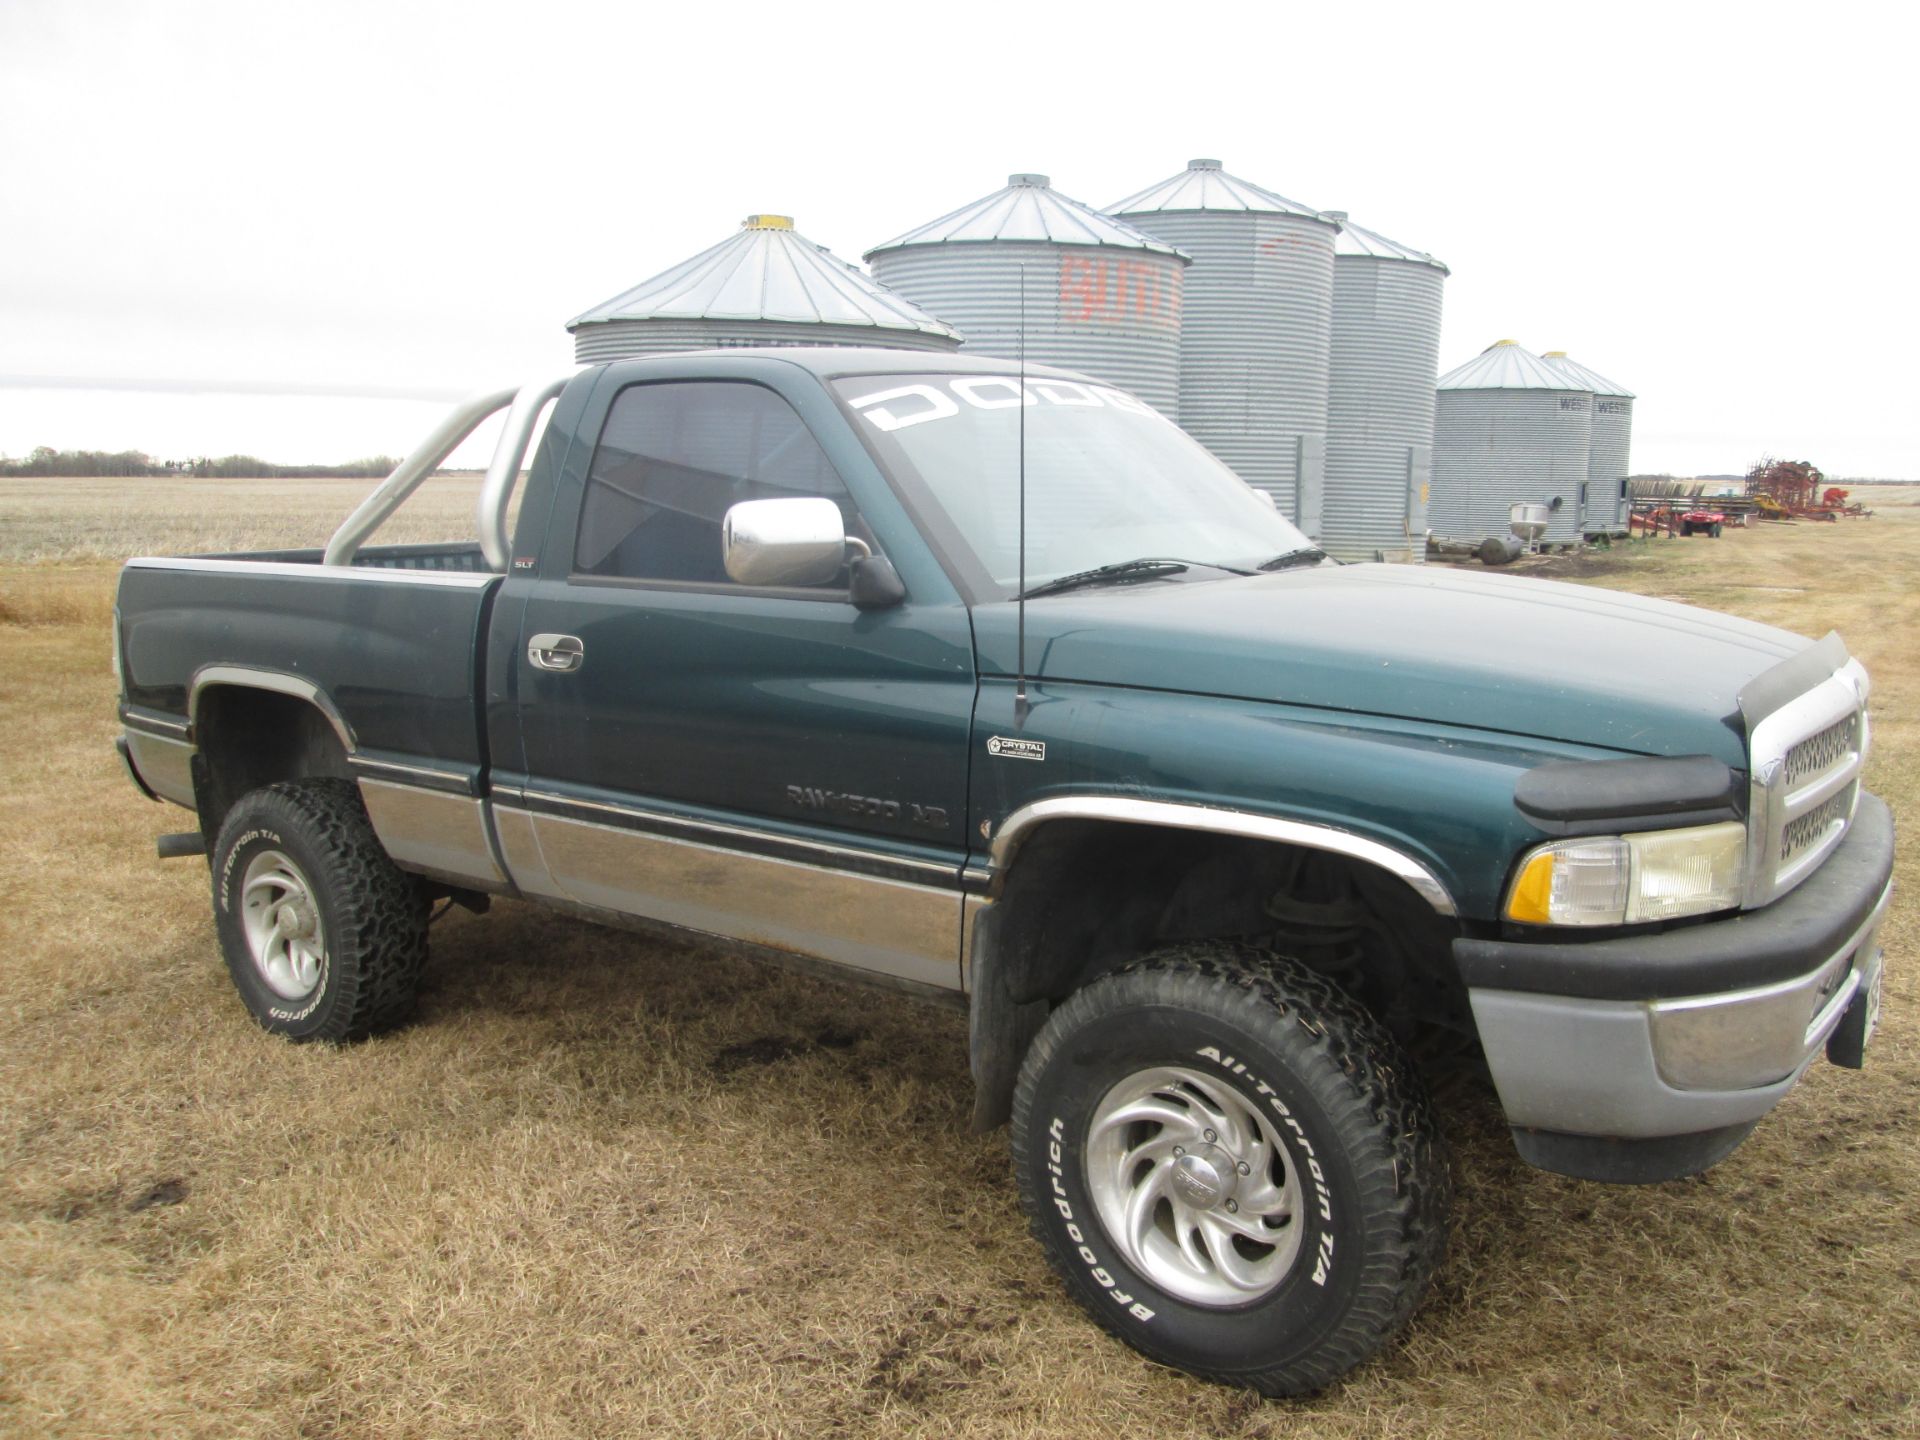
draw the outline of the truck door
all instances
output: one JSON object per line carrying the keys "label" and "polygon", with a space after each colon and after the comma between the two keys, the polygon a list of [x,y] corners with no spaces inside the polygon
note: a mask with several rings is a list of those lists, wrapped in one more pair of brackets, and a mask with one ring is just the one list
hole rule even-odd
{"label": "truck door", "polygon": [[744,588],[722,567],[721,522],[730,505],[750,499],[819,494],[839,503],[848,529],[885,555],[889,545],[868,512],[906,523],[863,451],[865,505],[841,474],[855,441],[843,436],[840,466],[780,391],[761,383],[694,379],[631,384],[612,395],[585,475],[559,481],[538,579],[525,586],[516,682],[526,775],[497,791],[506,861],[524,888],[950,988],[959,986],[960,875],[964,864],[967,733],[975,686],[970,623],[958,596],[913,596],[894,608],[862,611],[849,602],[846,578],[810,589]]}

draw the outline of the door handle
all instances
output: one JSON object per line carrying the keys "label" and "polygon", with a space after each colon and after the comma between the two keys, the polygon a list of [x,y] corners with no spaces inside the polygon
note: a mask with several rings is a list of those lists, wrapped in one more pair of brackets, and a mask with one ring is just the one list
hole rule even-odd
{"label": "door handle", "polygon": [[584,658],[583,642],[575,636],[543,632],[530,637],[527,650],[528,660],[536,668],[556,672],[571,672],[580,669]]}

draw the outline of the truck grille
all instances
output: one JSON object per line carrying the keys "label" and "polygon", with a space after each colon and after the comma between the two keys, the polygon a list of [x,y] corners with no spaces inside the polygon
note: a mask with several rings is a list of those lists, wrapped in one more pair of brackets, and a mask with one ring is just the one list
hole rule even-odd
{"label": "truck grille", "polygon": [[1844,762],[1852,748],[1856,717],[1850,715],[1825,730],[1794,745],[1789,749],[1785,761],[1786,782],[1789,789],[1796,789],[1806,780],[1816,777]]}
{"label": "truck grille", "polygon": [[1786,893],[1812,873],[1844,837],[1856,805],[1867,736],[1863,672],[1853,664],[1762,720],[1751,737],[1752,790],[1750,815],[1752,858],[1747,906],[1763,905]]}
{"label": "truck grille", "polygon": [[1834,825],[1844,826],[1852,811],[1856,787],[1850,786],[1811,810],[1788,821],[1781,832],[1780,860],[1783,866],[1789,864],[1823,840]]}

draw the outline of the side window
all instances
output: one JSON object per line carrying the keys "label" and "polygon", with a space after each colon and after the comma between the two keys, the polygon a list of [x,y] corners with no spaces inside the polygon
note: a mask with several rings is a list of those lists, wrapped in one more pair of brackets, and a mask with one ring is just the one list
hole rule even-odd
{"label": "side window", "polygon": [[784,399],[760,385],[735,382],[668,382],[630,386],[615,398],[589,471],[574,559],[574,573],[605,577],[727,584],[721,549],[722,520],[730,506],[748,499],[822,495],[839,503],[850,534],[863,534],[842,482],[811,433]]}

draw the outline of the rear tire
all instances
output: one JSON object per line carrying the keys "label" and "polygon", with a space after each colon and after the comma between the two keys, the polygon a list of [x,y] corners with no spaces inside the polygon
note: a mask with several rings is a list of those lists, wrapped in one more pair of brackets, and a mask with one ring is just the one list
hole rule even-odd
{"label": "rear tire", "polygon": [[1176,946],[1093,982],[1058,1006],[1028,1052],[1016,1091],[1012,1138],[1016,1178],[1031,1227],[1071,1293],[1101,1325],[1146,1355],[1213,1381],[1286,1396],[1322,1388],[1374,1355],[1418,1307],[1443,1254],[1452,1187],[1421,1083],[1387,1032],[1329,980],[1286,958],[1252,945],[1211,942]]}
{"label": "rear tire", "polygon": [[215,925],[229,971],[247,1009],[265,1029],[296,1041],[358,1039],[392,1026],[408,1016],[427,951],[427,902],[417,883],[394,864],[378,841],[353,782],[334,778],[315,778],[265,787],[240,798],[224,820],[211,860]]}

